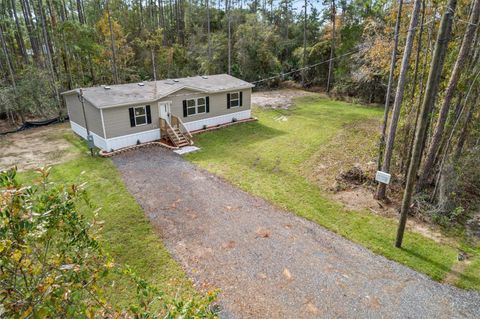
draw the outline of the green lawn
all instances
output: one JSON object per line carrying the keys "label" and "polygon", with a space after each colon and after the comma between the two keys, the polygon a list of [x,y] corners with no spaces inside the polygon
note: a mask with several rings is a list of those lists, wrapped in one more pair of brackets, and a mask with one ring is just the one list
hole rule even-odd
{"label": "green lawn", "polygon": [[[329,144],[342,128],[357,121],[370,121],[381,117],[382,112],[380,108],[369,107],[328,100],[314,96],[297,99],[294,107],[288,110],[273,110],[255,109],[254,114],[260,121],[242,124],[195,136],[195,143],[201,147],[201,151],[189,154],[186,158],[202,167],[225,178],[234,184],[253,194],[264,198],[274,204],[315,222],[353,241],[361,244],[375,252],[426,274],[439,281],[443,280],[456,261],[457,253],[456,247],[437,243],[417,233],[406,232],[403,249],[397,249],[393,246],[398,221],[362,211],[347,211],[339,204],[329,200],[323,191],[305,175],[305,167],[318,150]],[[477,258],[463,274],[457,285],[468,288],[479,289],[480,264]],[[364,147],[357,139],[353,139],[359,148]],[[336,149],[331,152],[343,152]],[[352,148],[350,144],[345,151]],[[341,148],[341,143],[335,143]]]}
{"label": "green lawn", "polygon": [[[132,196],[127,190],[118,172],[110,159],[98,157],[93,158],[89,156],[84,142],[71,134],[65,136],[73,145],[71,152],[78,152],[78,157],[72,161],[54,166],[51,172],[51,179],[66,183],[74,183],[79,184],[87,182],[86,186],[90,200],[95,207],[100,209],[98,213],[98,219],[104,221],[101,240],[107,253],[111,255],[117,263],[128,265],[139,275],[150,283],[160,288],[167,296],[172,298],[177,294],[184,296],[190,296],[195,294],[193,287],[180,266],[172,258],[146,218],[142,209]],[[108,290],[111,301],[120,305],[127,305],[135,295],[135,289],[130,281],[120,276],[112,275]],[[84,204],[79,207],[87,216],[93,216],[93,211]],[[20,174],[25,179],[29,179],[36,175],[30,171]]]}

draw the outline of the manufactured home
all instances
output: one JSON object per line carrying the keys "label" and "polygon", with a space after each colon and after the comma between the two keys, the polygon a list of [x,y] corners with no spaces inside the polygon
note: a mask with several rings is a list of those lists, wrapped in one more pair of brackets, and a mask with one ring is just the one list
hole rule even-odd
{"label": "manufactured home", "polygon": [[151,142],[162,138],[169,139],[175,146],[182,146],[190,144],[190,133],[228,123],[246,120],[251,118],[251,93],[253,85],[247,82],[226,74],[199,76],[138,83],[95,87],[71,90],[62,94],[65,100],[72,129],[75,133],[87,139],[88,132],[95,146],[106,151],[116,150],[141,143]]}

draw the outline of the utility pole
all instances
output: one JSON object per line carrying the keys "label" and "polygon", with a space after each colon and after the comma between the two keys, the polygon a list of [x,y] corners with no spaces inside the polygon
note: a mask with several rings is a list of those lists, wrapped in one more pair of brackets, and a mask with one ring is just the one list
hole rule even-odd
{"label": "utility pole", "polygon": [[417,125],[413,149],[409,166],[405,188],[400,213],[401,213],[395,245],[398,249],[401,247],[403,239],[407,218],[410,207],[418,170],[420,163],[422,152],[422,142],[427,131],[427,125],[431,108],[435,103],[437,97],[440,80],[444,64],[447,48],[451,33],[454,15],[457,3],[457,0],[449,0],[441,21],[433,55],[422,106],[420,112],[419,121]]}
{"label": "utility pole", "polygon": [[335,47],[336,20],[336,13],[335,0],[332,0],[331,9],[332,32],[332,36],[331,45],[328,74],[326,91],[329,93],[331,84],[333,81],[333,63]]}
{"label": "utility pole", "polygon": [[307,17],[307,0],[305,0],[304,5],[304,17],[303,36],[303,58],[302,77],[302,87],[305,87],[305,80],[306,82],[305,76],[306,56],[306,47],[307,37],[306,33]]}
{"label": "utility pole", "polygon": [[94,144],[93,136],[90,133],[87,120],[84,103],[83,91],[84,90],[80,89],[80,94],[78,97],[80,101],[82,106],[82,110],[84,119],[87,136],[86,135],[87,139],[88,146],[90,150],[90,153],[93,158],[94,154],[93,150]]}

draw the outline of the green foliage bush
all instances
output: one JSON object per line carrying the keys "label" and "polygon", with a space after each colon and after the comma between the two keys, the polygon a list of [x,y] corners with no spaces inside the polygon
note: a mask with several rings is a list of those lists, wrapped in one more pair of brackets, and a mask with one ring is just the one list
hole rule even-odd
{"label": "green foliage bush", "polygon": [[[39,169],[39,178],[30,185],[23,185],[17,180],[16,169],[0,172],[0,297],[2,301],[0,312],[1,318],[41,318],[54,317],[79,318],[216,318],[216,309],[210,307],[216,296],[216,292],[212,292],[203,298],[166,300],[158,288],[151,286],[126,266],[118,265],[104,253],[97,239],[102,222],[95,218],[90,222],[76,210],[77,201],[84,200],[88,205],[88,199],[82,185],[64,185],[50,182],[48,169]],[[110,272],[116,272],[128,277],[133,282],[132,289],[136,289],[136,298],[127,309],[116,309],[106,299],[102,285]]]}

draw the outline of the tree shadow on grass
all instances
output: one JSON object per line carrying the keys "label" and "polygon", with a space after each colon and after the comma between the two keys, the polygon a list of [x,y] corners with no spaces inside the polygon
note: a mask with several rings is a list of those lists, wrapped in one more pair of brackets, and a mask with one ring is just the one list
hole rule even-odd
{"label": "tree shadow on grass", "polygon": [[438,262],[438,261],[433,260],[425,255],[419,253],[409,248],[401,248],[401,250],[416,258],[421,260],[429,264],[433,267],[442,271],[447,275],[449,273],[453,274],[455,276],[460,279],[471,282],[476,282],[480,281],[480,278],[477,276],[473,276],[453,270],[452,268],[448,267],[443,264]]}

